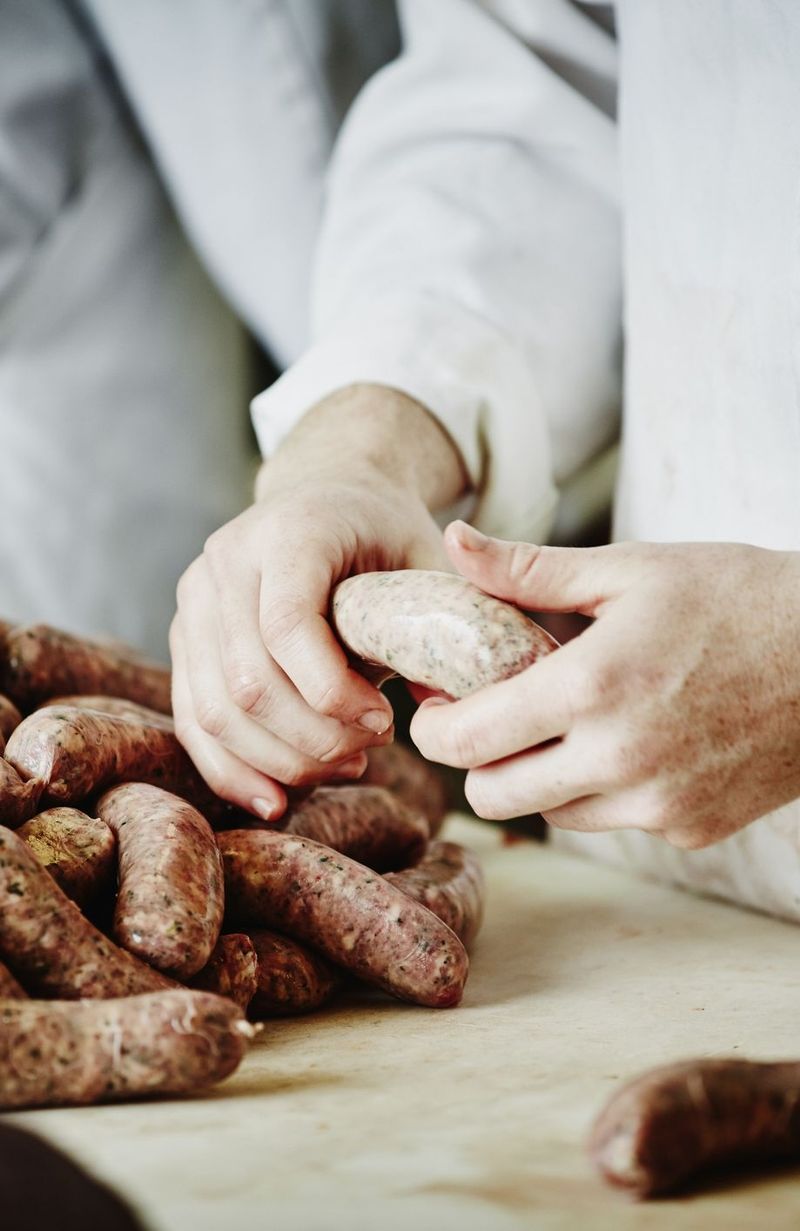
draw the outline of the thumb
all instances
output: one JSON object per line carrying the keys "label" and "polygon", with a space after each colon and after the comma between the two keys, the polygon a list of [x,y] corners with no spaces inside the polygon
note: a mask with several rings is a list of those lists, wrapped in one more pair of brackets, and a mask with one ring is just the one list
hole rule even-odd
{"label": "thumb", "polygon": [[447,526],[444,541],[449,557],[462,575],[482,590],[528,610],[578,612],[594,617],[604,602],[617,596],[630,576],[630,562],[634,544],[624,544],[590,548],[562,548],[507,541],[488,537],[460,520]]}

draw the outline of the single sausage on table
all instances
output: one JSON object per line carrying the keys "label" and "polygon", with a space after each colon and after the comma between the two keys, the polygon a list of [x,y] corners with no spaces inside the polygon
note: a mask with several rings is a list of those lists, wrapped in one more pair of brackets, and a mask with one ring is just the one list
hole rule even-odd
{"label": "single sausage on table", "polygon": [[245,1012],[248,1008],[258,988],[258,960],[255,946],[251,937],[243,933],[229,933],[221,935],[206,965],[190,981],[191,987],[224,996],[232,1000]]}
{"label": "single sausage on table", "polygon": [[[332,622],[345,648],[370,667],[383,668],[383,680],[394,674],[456,699],[512,676],[559,647],[557,642],[519,609],[479,590],[459,575],[421,570],[399,570],[391,572],[363,573],[344,580],[335,588],[332,600]],[[370,678],[378,679],[373,669],[369,671]]]}
{"label": "single sausage on table", "polygon": [[0,1107],[4,1109],[81,1105],[148,1095],[182,1094],[200,1090],[225,1078],[238,1066],[255,1031],[232,1001],[209,993],[182,989],[125,998],[85,1002],[0,1000]]}
{"label": "single sausage on table", "polygon": [[428,822],[421,813],[413,810],[382,787],[354,785],[348,786],[318,787],[306,798],[291,809],[285,831],[309,838],[328,846],[371,868],[381,871],[404,867],[416,861],[425,849],[429,834]]}
{"label": "single sausage on table", "polygon": [[462,944],[445,924],[375,872],[317,842],[291,834],[261,830],[227,830],[217,835],[225,867],[226,899],[231,915],[243,924],[272,928],[309,944],[337,965],[402,999],[430,1007],[451,1007],[460,1001],[468,972],[468,957]]}
{"label": "single sausage on table", "polygon": [[429,823],[430,837],[437,837],[448,810],[447,790],[440,772],[422,757],[395,740],[392,744],[367,749],[368,762],[366,771],[360,780],[361,784],[384,787],[410,807],[424,815]]}
{"label": "single sausage on table", "polygon": [[426,852],[417,864],[400,871],[385,874],[388,881],[430,910],[453,930],[468,949],[479,931],[483,916],[485,885],[483,870],[477,856],[471,850],[453,842],[435,841],[430,844]]}
{"label": "single sausage on table", "polygon": [[257,954],[257,988],[250,1004],[249,1013],[251,1018],[259,1019],[303,1013],[315,1010],[329,1000],[341,982],[341,977],[323,957],[296,941],[266,929],[251,929],[249,934]]}
{"label": "single sausage on table", "polygon": [[57,807],[37,814],[20,826],[17,832],[68,897],[84,908],[111,882],[115,866],[116,843],[114,835],[105,822],[74,808]]}
{"label": "single sausage on table", "polygon": [[141,783],[127,783],[110,789],[97,801],[97,813],[117,837],[119,886],[114,917],[114,936],[121,945],[156,968],[182,981],[197,973],[207,963],[220,934],[224,908],[223,869],[214,834],[205,818],[183,799],[154,786]]}
{"label": "single sausage on table", "polygon": [[23,839],[9,829],[0,828],[0,956],[29,993],[70,1000],[83,997],[99,999],[133,995],[174,987],[173,982],[116,945],[93,926],[41,865]]}
{"label": "single sausage on table", "polygon": [[44,779],[49,799],[61,804],[79,803],[95,792],[120,781],[136,781],[160,786],[186,799],[200,810],[208,820],[223,819],[230,813],[230,806],[211,792],[175,736],[171,721],[163,716],[158,726],[131,717],[66,706],[48,706],[31,713],[12,734],[6,749],[7,760],[22,774]]}
{"label": "single sausage on table", "polygon": [[171,683],[169,669],[146,658],[136,650],[118,643],[105,643],[81,638],[43,624],[13,627],[4,638],[0,679],[4,691],[23,708],[33,708],[49,696],[72,693],[102,693],[126,698],[169,714]]}
{"label": "single sausage on table", "polygon": [[4,964],[0,963],[0,1000],[13,999],[22,999],[27,998],[27,994],[18,982]]}
{"label": "single sausage on table", "polygon": [[678,1190],[703,1173],[730,1165],[800,1159],[800,1061],[765,1063],[734,1059],[689,1061],[656,1068],[628,1082],[611,1097],[592,1127],[589,1142],[590,1156],[606,1179],[642,1198]]}
{"label": "single sausage on table", "polygon": [[6,758],[0,756],[0,824],[11,827],[16,827],[35,813],[45,787],[45,781],[24,772],[20,773]]}

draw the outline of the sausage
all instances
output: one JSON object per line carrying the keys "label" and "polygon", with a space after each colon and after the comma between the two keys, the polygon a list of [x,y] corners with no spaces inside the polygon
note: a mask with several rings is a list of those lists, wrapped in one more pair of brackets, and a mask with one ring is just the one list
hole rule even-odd
{"label": "sausage", "polygon": [[0,757],[0,824],[11,827],[16,827],[35,813],[45,787],[44,780],[19,772],[6,758]]}
{"label": "sausage", "polygon": [[319,787],[292,809],[285,831],[309,838],[332,848],[377,871],[404,867],[418,859],[425,849],[429,833],[428,823],[422,814],[413,811],[382,787],[347,786]]}
{"label": "sausage", "polygon": [[27,998],[27,994],[5,965],[0,962],[0,1000]]}
{"label": "sausage", "polygon": [[23,839],[11,830],[0,828],[0,954],[26,989],[33,994],[71,1000],[83,997],[101,999],[145,993],[175,986],[170,980],[118,947],[91,924],[41,865]]}
{"label": "sausage", "polygon": [[119,886],[114,917],[114,936],[121,945],[156,968],[184,982],[207,964],[220,933],[224,908],[222,862],[213,832],[204,817],[184,800],[157,787],[140,783],[128,783],[110,789],[97,803],[97,813],[117,837]]}
{"label": "sausage", "polygon": [[98,694],[68,694],[70,695],[48,698],[37,708],[45,708],[65,706],[72,708],[86,709],[130,719],[169,731],[174,731],[174,724],[171,716],[125,698]]}
{"label": "sausage", "polygon": [[0,1106],[4,1109],[81,1105],[148,1095],[181,1094],[200,1090],[225,1078],[238,1066],[255,1031],[232,1001],[204,992],[179,989],[146,995],[91,1002],[1,1001],[0,1006]]}
{"label": "sausage", "polygon": [[230,807],[210,791],[173,733],[171,720],[162,718],[158,727],[132,718],[72,707],[51,706],[40,709],[29,715],[12,734],[6,749],[7,759],[22,773],[44,779],[48,796],[56,802],[66,804],[79,803],[88,796],[116,782],[132,780],[162,786],[194,804],[208,820],[223,818],[230,812]]}
{"label": "sausage", "polygon": [[363,573],[344,580],[335,588],[332,601],[332,622],[340,638],[350,652],[370,666],[384,667],[383,679],[394,674],[456,699],[516,674],[559,646],[556,640],[515,607],[481,591],[458,575],[422,570],[399,570],[392,572]]}
{"label": "sausage", "polygon": [[278,930],[310,945],[366,982],[379,987],[400,998],[431,1007],[451,1007],[460,1001],[468,972],[468,957],[458,938],[427,909],[414,902],[379,875],[322,844],[291,834],[261,830],[228,830],[217,835],[225,867],[226,896],[232,915],[247,923]]}
{"label": "sausage", "polygon": [[22,714],[14,703],[4,695],[0,694],[0,734],[5,742],[18,724],[22,721]]}
{"label": "sausage", "polygon": [[642,1198],[677,1190],[707,1171],[735,1164],[800,1158],[800,1062],[761,1063],[744,1060],[694,1060],[656,1068],[630,1081],[611,1097],[592,1127],[588,1148],[595,1164],[609,1182],[629,1189]]}
{"label": "sausage", "polygon": [[256,949],[252,939],[243,933],[230,933],[221,935],[206,966],[193,977],[190,984],[193,988],[208,991],[231,999],[245,1012],[256,993],[258,983],[258,963]]}
{"label": "sausage", "polygon": [[14,627],[5,637],[4,654],[5,661],[0,670],[3,689],[24,709],[31,709],[48,697],[71,693],[102,693],[130,699],[167,714],[171,711],[171,679],[169,669],[146,658],[134,649],[118,643],[104,643],[81,638],[43,624]]}
{"label": "sausage", "polygon": [[426,853],[415,866],[396,872],[385,874],[388,881],[426,907],[451,928],[468,949],[479,931],[483,916],[485,881],[482,867],[474,852],[453,842],[437,841],[430,844]]}
{"label": "sausage", "polygon": [[387,745],[369,748],[367,752],[368,763],[366,771],[360,780],[361,784],[384,787],[414,810],[420,811],[428,820],[430,837],[435,837],[440,830],[448,809],[447,793],[444,780],[439,771],[423,758],[404,745],[396,741]]}
{"label": "sausage", "polygon": [[249,933],[257,954],[257,989],[250,1004],[249,1016],[257,1020],[278,1016],[298,1014],[315,1010],[329,1000],[341,982],[340,976],[321,956],[298,942],[268,930],[254,929]]}
{"label": "sausage", "polygon": [[17,832],[26,842],[38,860],[54,879],[68,897],[83,907],[92,901],[111,881],[114,870],[116,845],[114,834],[103,821],[72,808],[62,807],[47,810],[26,821]]}

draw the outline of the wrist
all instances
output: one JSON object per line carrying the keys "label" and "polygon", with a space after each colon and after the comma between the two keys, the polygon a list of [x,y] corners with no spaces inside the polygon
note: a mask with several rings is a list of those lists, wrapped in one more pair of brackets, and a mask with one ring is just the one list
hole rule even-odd
{"label": "wrist", "polygon": [[382,386],[362,384],[350,386],[329,396],[310,409],[260,471],[256,486],[257,500],[303,477],[388,484],[417,496],[431,511],[448,506],[464,494],[469,480],[459,451],[437,420],[419,403],[399,391]]}

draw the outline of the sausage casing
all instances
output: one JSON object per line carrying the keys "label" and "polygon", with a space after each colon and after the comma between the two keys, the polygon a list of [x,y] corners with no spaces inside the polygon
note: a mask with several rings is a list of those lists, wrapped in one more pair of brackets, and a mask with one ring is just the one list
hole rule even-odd
{"label": "sausage casing", "polygon": [[66,895],[83,907],[93,900],[103,888],[109,885],[114,871],[116,847],[114,834],[103,821],[72,808],[61,807],[45,810],[27,821],[17,831]]}
{"label": "sausage casing", "polygon": [[271,1017],[298,1014],[315,1010],[328,1001],[341,982],[341,978],[325,959],[299,942],[265,929],[251,929],[249,935],[255,947],[257,958],[257,988],[250,1005],[249,1016],[257,1020]]}
{"label": "sausage casing", "polygon": [[125,949],[181,981],[197,973],[208,961],[219,936],[224,908],[222,862],[213,832],[204,817],[186,801],[155,786],[129,782],[112,788],[97,801],[97,813],[117,837],[119,886],[114,917],[114,936]]}
{"label": "sausage casing", "polygon": [[0,824],[11,827],[16,827],[35,813],[46,783],[38,777],[28,775],[24,770],[21,774],[5,757],[0,757]]}
{"label": "sausage casing", "polygon": [[428,822],[422,814],[413,810],[382,787],[354,785],[350,786],[318,787],[305,799],[292,808],[285,831],[309,838],[332,848],[377,871],[404,867],[418,859],[426,847],[429,834]]}
{"label": "sausage casing", "polygon": [[456,699],[518,673],[558,647],[558,643],[517,608],[485,593],[455,574],[417,570],[399,570],[392,572],[361,573],[338,584],[332,597],[332,620],[339,637],[352,654],[365,663],[385,668],[384,678],[394,674]]}
{"label": "sausage casing", "polygon": [[225,867],[226,897],[231,914],[243,922],[274,929],[307,943],[361,979],[407,1001],[431,1007],[451,1007],[460,1001],[468,972],[468,956],[455,934],[430,912],[374,872],[323,845],[292,834],[255,830],[228,830],[217,835]]}
{"label": "sausage casing", "polygon": [[91,924],[41,865],[23,839],[11,830],[0,828],[0,955],[23,985],[32,994],[64,999],[107,998],[140,994],[174,986],[170,980],[118,947]]}
{"label": "sausage casing", "polygon": [[368,762],[366,771],[360,781],[364,785],[371,785],[384,787],[414,810],[421,812],[428,819],[430,836],[435,838],[440,830],[448,809],[447,790],[441,773],[421,756],[396,740],[392,743],[367,749]]}
{"label": "sausage casing", "polygon": [[430,910],[453,930],[465,946],[469,947],[477,935],[483,918],[485,882],[482,866],[474,852],[453,842],[435,841],[430,844],[425,854],[416,865],[400,871],[386,874],[386,879]]}
{"label": "sausage casing", "polygon": [[258,983],[258,960],[255,946],[251,937],[243,933],[229,933],[221,935],[206,965],[192,979],[190,985],[194,988],[211,992],[231,999],[245,1012],[256,993]]}
{"label": "sausage casing", "polygon": [[2,1109],[81,1105],[149,1095],[180,1094],[200,1090],[227,1077],[238,1065],[254,1032],[234,1002],[208,993],[181,989],[146,995],[91,1002],[0,1000],[0,1105]]}

